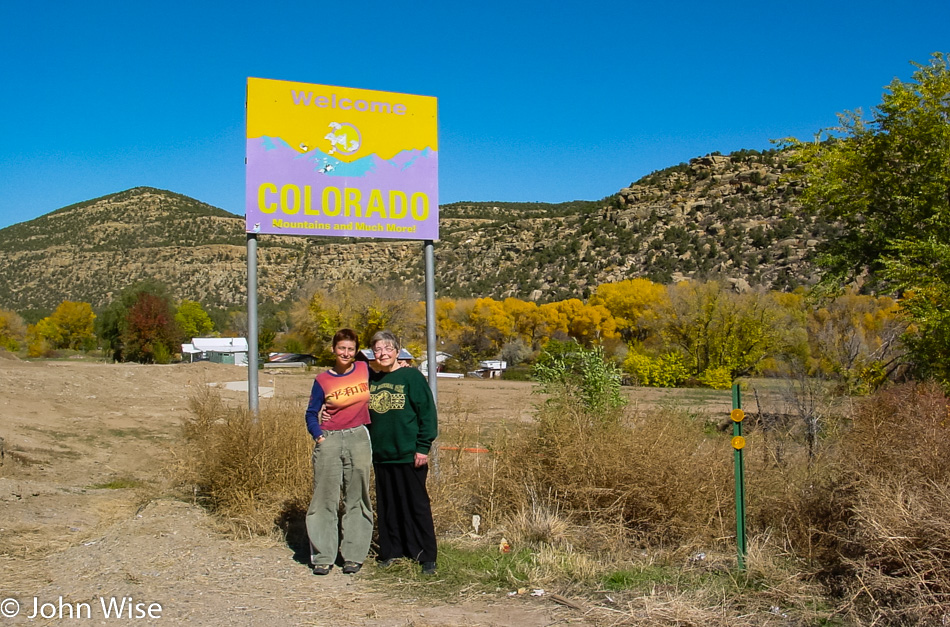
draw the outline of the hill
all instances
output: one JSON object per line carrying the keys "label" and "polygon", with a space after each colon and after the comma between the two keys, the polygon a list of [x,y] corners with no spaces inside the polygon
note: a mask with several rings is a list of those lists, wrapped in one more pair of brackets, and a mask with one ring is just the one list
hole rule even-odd
{"label": "hill", "polygon": [[[455,203],[441,206],[441,240],[436,243],[437,295],[454,297],[491,296],[549,301],[571,297],[585,298],[597,284],[641,276],[665,283],[686,278],[725,278],[737,284],[783,289],[813,282],[814,271],[807,258],[819,242],[830,235],[829,227],[802,213],[785,153],[743,151],[726,156],[714,154],[653,173],[601,200],[554,204],[494,202]],[[91,302],[95,308],[107,304],[125,287],[148,277],[166,282],[177,296],[220,307],[239,306],[246,302],[246,250],[243,218],[174,192],[141,187],[65,207],[41,217],[0,230],[0,307],[21,311],[48,310],[67,299]],[[279,302],[293,296],[309,282],[331,287],[345,281],[423,284],[422,246],[413,241],[262,236],[258,242],[259,292],[263,301]]]}

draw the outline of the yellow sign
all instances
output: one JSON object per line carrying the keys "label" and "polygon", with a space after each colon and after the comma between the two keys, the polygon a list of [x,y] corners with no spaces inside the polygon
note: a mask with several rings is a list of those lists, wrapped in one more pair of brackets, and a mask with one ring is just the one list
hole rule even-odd
{"label": "yellow sign", "polygon": [[405,239],[438,239],[438,166],[437,99],[433,97],[342,87],[250,78],[247,85],[246,170],[246,231],[257,233],[375,237]]}
{"label": "yellow sign", "polygon": [[738,408],[732,410],[730,414],[731,419],[735,422],[740,422],[744,419],[745,415],[743,410]]}
{"label": "yellow sign", "polygon": [[740,450],[744,448],[746,444],[745,438],[741,436],[734,436],[731,441],[732,447],[737,450]]}

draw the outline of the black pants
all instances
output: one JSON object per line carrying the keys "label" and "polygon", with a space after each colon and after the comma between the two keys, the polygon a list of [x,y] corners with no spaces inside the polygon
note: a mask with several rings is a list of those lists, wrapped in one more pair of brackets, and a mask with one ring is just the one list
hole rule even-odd
{"label": "black pants", "polygon": [[376,484],[376,509],[378,528],[378,546],[377,559],[382,560],[401,557],[407,557],[420,562],[435,562],[437,557],[437,546],[429,496],[426,489],[427,465],[416,468],[413,463],[401,464],[374,464]]}

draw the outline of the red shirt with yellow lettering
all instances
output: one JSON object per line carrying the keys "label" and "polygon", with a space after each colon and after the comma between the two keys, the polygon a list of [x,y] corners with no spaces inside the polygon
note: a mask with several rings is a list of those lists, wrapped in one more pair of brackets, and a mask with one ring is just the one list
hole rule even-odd
{"label": "red shirt with yellow lettering", "polygon": [[[320,436],[323,430],[341,430],[369,424],[371,420],[368,408],[370,399],[369,384],[369,370],[366,362],[356,361],[350,371],[341,375],[331,369],[316,376],[312,389],[306,415],[307,429],[315,440]],[[320,409],[325,403],[328,419],[321,425],[319,421]]]}

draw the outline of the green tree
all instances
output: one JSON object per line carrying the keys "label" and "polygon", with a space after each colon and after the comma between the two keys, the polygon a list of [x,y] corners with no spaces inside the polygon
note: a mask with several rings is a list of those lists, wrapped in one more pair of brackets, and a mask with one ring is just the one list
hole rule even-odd
{"label": "green tree", "polygon": [[[904,292],[904,297],[900,302],[901,309],[913,323],[909,332],[904,335],[904,343],[913,356],[917,374],[924,378],[934,378],[950,389],[950,244],[930,238],[926,241],[916,242],[904,241],[895,246],[896,256],[885,260],[885,273],[898,284],[911,287]],[[930,274],[921,269],[929,268]]]}
{"label": "green tree", "polygon": [[178,307],[174,317],[177,324],[185,338],[205,337],[214,331],[214,325],[209,315],[198,302],[184,299]]}
{"label": "green tree", "polygon": [[845,282],[866,275],[871,285],[913,294],[902,301],[903,311],[914,323],[906,340],[919,372],[950,384],[950,316],[945,315],[950,303],[950,65],[950,58],[944,53],[934,53],[928,66],[918,63],[910,81],[893,80],[867,121],[857,112],[847,112],[839,116],[840,124],[826,141],[813,143],[790,141],[804,167],[806,187],[802,200],[805,206],[840,225],[840,234],[827,240],[820,253],[825,272],[823,282],[826,287],[840,288]]}
{"label": "green tree", "polygon": [[35,339],[45,342],[45,345],[51,349],[58,348],[64,344],[65,338],[63,331],[56,323],[52,317],[45,317],[31,327],[31,332]]}
{"label": "green tree", "polygon": [[935,53],[929,66],[913,64],[917,69],[910,82],[893,81],[869,120],[862,119],[861,111],[839,114],[839,125],[827,141],[816,143],[792,142],[804,167],[806,188],[801,201],[829,221],[838,221],[842,227],[839,235],[823,243],[821,261],[827,270],[826,281],[850,280],[869,270],[873,278],[880,278],[885,260],[894,256],[901,242],[925,241],[932,236],[945,243],[950,235],[950,95],[950,70],[947,56]]}
{"label": "green tree", "polygon": [[753,373],[764,359],[783,352],[792,341],[794,326],[792,320],[771,295],[763,292],[751,292],[740,294],[726,290],[722,284],[714,281],[703,283],[684,281],[671,287],[669,308],[663,333],[669,343],[683,352],[696,375],[701,376],[708,370],[727,373],[733,378]]}

